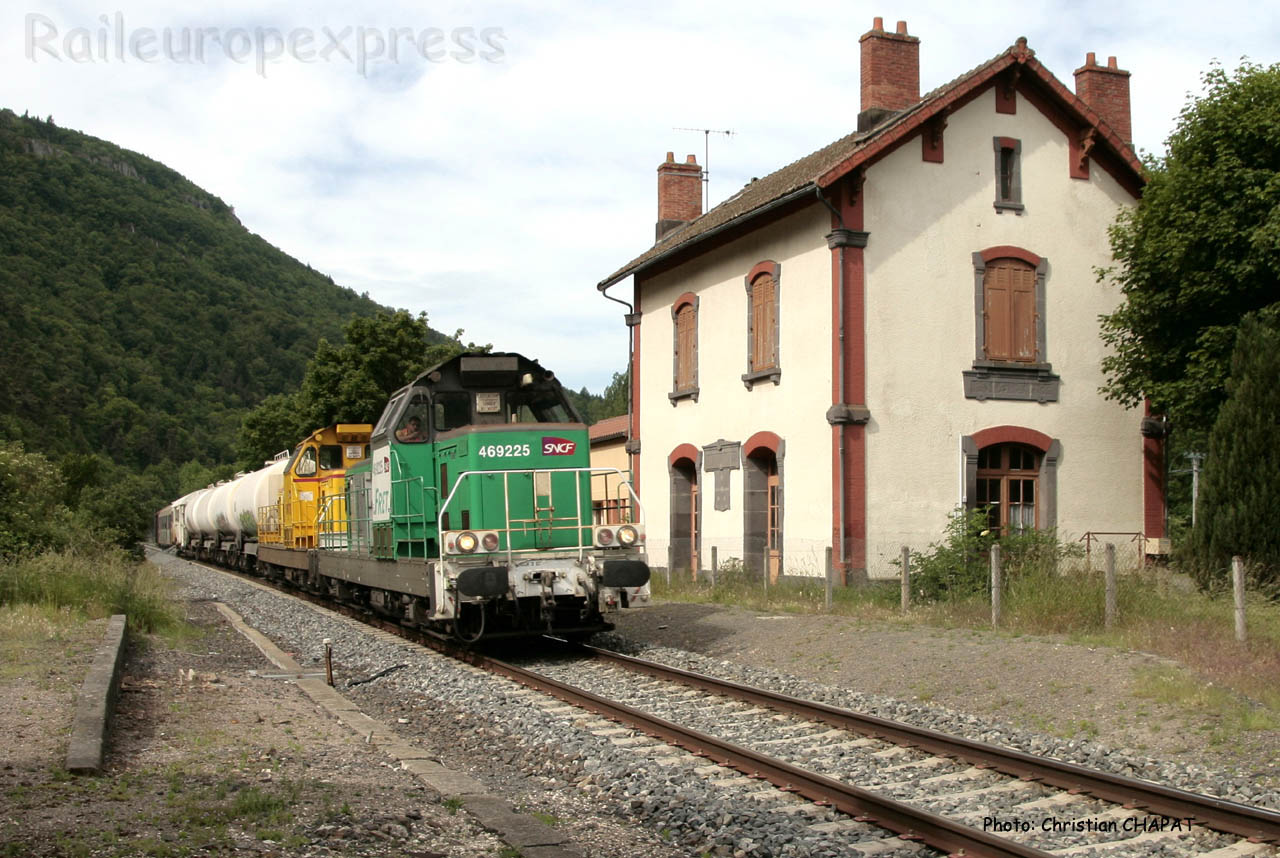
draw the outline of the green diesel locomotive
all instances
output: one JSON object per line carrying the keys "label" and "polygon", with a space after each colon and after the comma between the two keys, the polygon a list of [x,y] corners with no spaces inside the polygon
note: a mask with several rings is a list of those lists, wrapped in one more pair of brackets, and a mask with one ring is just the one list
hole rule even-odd
{"label": "green diesel locomotive", "polygon": [[[611,628],[605,616],[646,591],[649,579],[642,510],[627,477],[613,468],[591,468],[587,431],[553,374],[521,355],[466,353],[427,370],[392,396],[372,432],[370,459],[346,469],[346,492],[326,498],[317,518],[318,547],[308,552],[306,568],[265,551],[258,563],[275,564],[292,579],[434,633],[472,642],[484,638],[547,633],[575,638]],[[620,523],[593,522],[593,486],[598,495],[608,485],[610,508],[624,510]]]}

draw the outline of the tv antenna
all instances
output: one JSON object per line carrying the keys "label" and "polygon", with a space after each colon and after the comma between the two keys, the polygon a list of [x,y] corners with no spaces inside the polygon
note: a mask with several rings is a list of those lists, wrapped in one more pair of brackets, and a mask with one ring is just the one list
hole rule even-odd
{"label": "tv antenna", "polygon": [[702,170],[702,180],[704,184],[704,212],[709,210],[709,138],[712,133],[725,135],[727,139],[734,134],[734,130],[722,130],[702,128],[695,128],[677,127],[672,130],[699,132],[704,134],[704,160]]}

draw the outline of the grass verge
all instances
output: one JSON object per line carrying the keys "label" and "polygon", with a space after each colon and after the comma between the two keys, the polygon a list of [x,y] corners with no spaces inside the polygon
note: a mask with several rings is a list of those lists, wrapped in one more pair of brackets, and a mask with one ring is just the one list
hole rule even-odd
{"label": "grass verge", "polygon": [[127,613],[131,632],[179,633],[183,625],[179,608],[172,599],[169,583],[152,564],[134,561],[119,549],[104,549],[91,555],[73,551],[46,554],[0,565],[0,639],[31,633],[30,629]]}

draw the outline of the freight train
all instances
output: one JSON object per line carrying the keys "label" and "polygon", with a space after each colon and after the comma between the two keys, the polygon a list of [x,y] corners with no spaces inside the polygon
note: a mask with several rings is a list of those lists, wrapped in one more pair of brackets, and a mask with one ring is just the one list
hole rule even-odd
{"label": "freight train", "polygon": [[[552,372],[515,353],[466,353],[428,369],[392,395],[376,424],[337,424],[319,430],[263,468],[183,496],[156,515],[157,542],[182,554],[288,582],[440,636],[471,643],[490,638],[547,634],[576,638],[612,628],[607,614],[647,597],[649,576],[642,508],[624,472],[590,465],[587,431]],[[593,521],[593,488],[609,487],[609,509],[623,511],[609,524]]]}

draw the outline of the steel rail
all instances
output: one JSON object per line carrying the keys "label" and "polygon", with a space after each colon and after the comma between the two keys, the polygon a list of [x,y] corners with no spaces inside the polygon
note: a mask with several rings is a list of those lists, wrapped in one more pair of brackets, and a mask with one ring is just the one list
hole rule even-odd
{"label": "steel rail", "polygon": [[906,840],[917,840],[945,852],[978,858],[1050,858],[1050,853],[967,826],[947,818],[801,768],[574,687],[529,670],[471,651],[460,656],[470,663],[607,718],[635,726],[643,732],[753,777],[766,780],[785,791],[798,793],[815,802],[827,804],[862,821],[893,831]]}
{"label": "steel rail", "polygon": [[1280,844],[1280,812],[1169,787],[1146,781],[1094,770],[1075,764],[980,742],[732,682],[590,646],[579,645],[596,658],[620,664],[624,667],[769,707],[787,711],[840,728],[944,756],[952,757],[1022,778],[1080,792],[1170,818],[1193,819],[1209,828],[1242,837]]}

